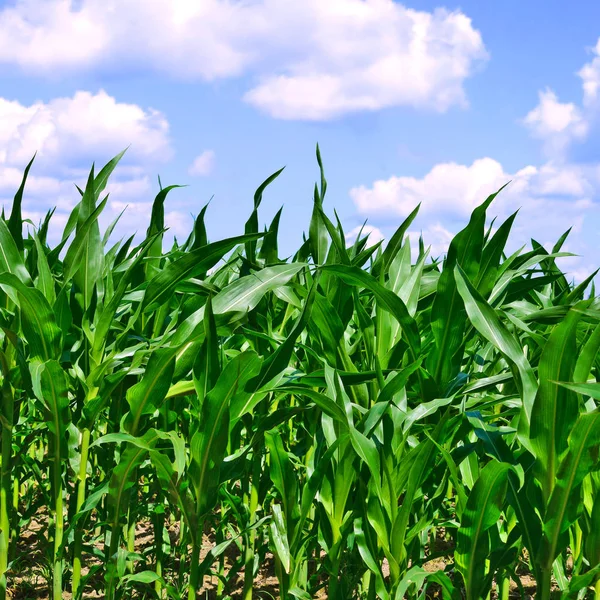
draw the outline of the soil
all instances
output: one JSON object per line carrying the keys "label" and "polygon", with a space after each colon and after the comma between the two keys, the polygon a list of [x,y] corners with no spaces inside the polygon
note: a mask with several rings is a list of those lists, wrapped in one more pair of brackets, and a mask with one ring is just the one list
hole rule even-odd
{"label": "soil", "polygon": [[[8,574],[8,597],[12,600],[48,600],[48,584],[50,572],[42,547],[46,540],[44,520],[34,520],[18,541],[17,554],[13,572]],[[422,564],[427,572],[449,571],[452,578],[452,562],[453,543],[447,540],[443,528],[439,528],[433,549],[426,548],[426,554],[433,557]],[[278,581],[275,575],[274,557],[268,552],[254,582],[253,599],[279,599]],[[242,599],[243,581],[243,569],[227,582],[226,596],[218,587],[219,578],[214,575],[204,578],[204,586],[200,591],[198,597],[204,600],[215,600],[226,597],[236,600]],[[136,552],[142,553],[153,545],[153,530],[150,522],[143,522],[138,525],[136,532]],[[99,570],[97,576],[91,578],[83,596],[84,600],[100,600],[104,598],[102,591],[103,577]],[[535,592],[535,581],[527,571],[524,559],[518,575],[527,600],[534,598]],[[229,573],[239,557],[239,550],[233,542],[224,554],[224,574]],[[203,536],[203,547],[200,558],[203,559],[215,544],[214,534],[207,530]],[[101,562],[91,554],[84,555],[84,561],[87,566],[83,576]],[[175,524],[167,529],[172,544],[176,544],[179,534],[178,526]],[[510,588],[510,598],[522,598],[518,586],[511,579]],[[440,590],[434,584],[428,588],[427,598],[441,598]],[[319,600],[328,598],[324,587],[313,597]],[[131,600],[142,600],[148,596],[130,594]],[[383,571],[385,576],[389,575],[389,567],[384,560]],[[72,595],[66,591],[63,595],[63,600],[72,600]],[[491,600],[497,599],[496,589],[492,589]]]}

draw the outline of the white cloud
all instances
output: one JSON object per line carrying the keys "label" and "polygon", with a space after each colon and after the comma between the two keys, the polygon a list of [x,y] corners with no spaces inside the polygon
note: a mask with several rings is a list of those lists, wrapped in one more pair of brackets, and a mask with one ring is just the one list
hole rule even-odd
{"label": "white cloud", "polygon": [[128,152],[128,159],[165,161],[172,157],[168,134],[169,126],[164,116],[153,109],[145,110],[134,104],[119,103],[102,89],[96,95],[83,91],[77,91],[72,98],[56,98],[47,103],[37,102],[29,106],[0,98],[0,163],[22,166],[28,162],[37,150],[39,162],[68,164],[75,159],[79,161],[98,156],[117,152],[132,144]]}
{"label": "white cloud", "polygon": [[594,56],[592,60],[583,67],[577,74],[582,78],[584,97],[583,99],[584,105],[594,104],[598,97],[598,91],[600,88],[600,38],[596,45],[592,50]]}
{"label": "white cloud", "polygon": [[386,180],[375,181],[370,188],[363,186],[351,189],[350,194],[360,213],[369,215],[380,214],[388,214],[406,216],[421,202],[421,214],[444,212],[451,215],[466,216],[488,195],[509,181],[510,177],[504,173],[501,164],[490,158],[483,158],[475,161],[471,166],[448,163],[438,164],[423,178],[393,176]]}
{"label": "white cloud", "polygon": [[20,0],[0,11],[0,61],[18,65],[28,71],[56,77],[58,72],[89,69],[113,70],[155,70],[189,80],[206,80],[250,74],[258,78],[258,84],[245,93],[245,100],[276,118],[322,120],[352,112],[404,105],[443,111],[454,105],[466,105],[463,82],[488,58],[481,36],[465,14],[438,9],[431,12],[412,10],[392,0],[307,0],[299,4],[288,0],[256,0],[252,2],[163,0],[140,3],[136,0],[81,0],[76,8],[69,0]]}
{"label": "white cloud", "polygon": [[555,92],[548,88],[539,93],[539,104],[526,115],[522,122],[531,132],[534,137],[543,140],[546,153],[552,158],[564,160],[566,151],[573,142],[581,141],[590,136],[590,131],[598,125],[598,95],[600,88],[600,37],[595,46],[591,49],[592,59],[581,68],[577,73],[582,82],[583,99],[580,106],[573,102],[567,103],[560,102]]}
{"label": "white cloud", "polygon": [[421,202],[420,215],[444,215],[454,218],[466,218],[488,196],[510,182],[493,203],[496,210],[505,214],[520,207],[527,211],[539,207],[540,203],[553,201],[560,202],[565,201],[578,211],[590,207],[590,200],[596,189],[600,189],[600,171],[590,167],[549,162],[540,167],[528,166],[513,174],[507,173],[499,162],[489,158],[474,160],[471,166],[454,163],[444,163],[436,165],[422,178],[393,176],[386,180],[376,180],[371,187],[362,186],[351,189],[350,194],[359,212],[365,215],[396,215],[405,217]]}
{"label": "white cloud", "polygon": [[539,104],[527,114],[523,121],[535,137],[545,140],[547,152],[552,155],[558,154],[567,147],[570,142],[576,139],[582,139],[588,134],[589,124],[578,107],[573,103],[560,103],[555,93],[548,89],[539,93]]}
{"label": "white cloud", "polygon": [[[352,189],[350,193],[359,212],[375,220],[377,224],[390,221],[393,217],[405,217],[421,202],[418,221],[425,224],[423,234],[425,244],[432,246],[431,256],[439,256],[445,252],[452,236],[445,227],[449,222],[464,227],[473,209],[504,184],[512,180],[494,201],[488,212],[489,217],[498,216],[497,225],[519,208],[519,213],[515,222],[509,244],[510,252],[529,242],[532,237],[539,241],[556,240],[569,226],[573,226],[573,236],[582,231],[585,215],[590,216],[597,206],[590,200],[600,193],[600,168],[549,162],[540,167],[528,166],[513,174],[506,173],[501,164],[490,158],[475,160],[471,166],[449,163],[436,165],[423,178],[397,177],[376,181],[369,187],[363,186]],[[581,239],[573,245],[583,256],[591,251]],[[418,233],[412,232],[411,242],[418,240]]]}
{"label": "white cloud", "polygon": [[[5,199],[6,210],[21,182],[25,164],[37,153],[25,187],[24,210],[36,224],[48,210],[56,206],[57,210],[53,219],[54,230],[66,221],[66,215],[81,198],[73,183],[84,188],[92,161],[96,161],[96,174],[106,161],[131,144],[127,152],[109,181],[106,192],[119,201],[109,204],[102,216],[102,223],[109,223],[120,211],[119,204],[133,199],[153,197],[147,167],[163,162],[172,156],[168,122],[162,114],[152,109],[144,109],[138,105],[121,103],[101,90],[96,94],[78,91],[72,97],[56,98],[46,103],[39,101],[29,105],[0,97],[0,193]],[[139,216],[134,229],[140,229]],[[143,215],[148,218],[149,210]]]}
{"label": "white cloud", "polygon": [[366,224],[358,226],[347,232],[345,238],[347,243],[352,244],[355,242],[360,233],[362,239],[363,238],[368,235],[367,247],[371,247],[380,241],[384,239],[384,236],[380,229],[371,225]]}
{"label": "white cloud", "polygon": [[213,172],[215,165],[215,153],[211,150],[206,150],[195,158],[193,162],[189,168],[188,173],[193,176],[208,176]]}
{"label": "white cloud", "polygon": [[316,29],[311,35],[311,48],[274,75],[265,76],[259,85],[246,94],[245,99],[274,117],[284,119],[302,118],[310,120],[323,120],[354,111],[370,111],[392,106],[407,105],[444,111],[453,105],[466,105],[466,100],[462,84],[473,71],[477,63],[485,59],[486,55],[481,37],[464,14],[440,10],[430,13],[410,10],[390,1],[359,2],[354,0],[338,0],[330,2],[310,2],[314,11]]}
{"label": "white cloud", "polygon": [[[109,201],[107,209],[100,217],[101,227],[105,227],[118,215],[123,213],[113,238],[117,239],[135,234],[144,235],[148,227],[152,208],[152,202],[154,194],[137,194],[131,193],[113,194],[118,198],[132,197],[138,200],[126,201],[119,200]],[[164,237],[166,247],[170,244],[175,236],[181,242],[187,238],[191,230],[193,221],[191,215],[180,210],[165,210],[165,226],[168,230]]]}
{"label": "white cloud", "polygon": [[422,235],[425,248],[429,248],[429,257],[436,259],[444,255],[447,251],[451,241],[455,234],[449,231],[439,223],[430,224],[424,231],[408,231],[406,235],[410,238],[411,254],[413,257],[418,256],[419,250],[419,239]]}

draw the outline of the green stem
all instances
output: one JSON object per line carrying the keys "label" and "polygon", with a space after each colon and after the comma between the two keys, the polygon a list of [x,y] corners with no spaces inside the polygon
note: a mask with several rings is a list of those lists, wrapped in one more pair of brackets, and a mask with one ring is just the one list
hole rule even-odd
{"label": "green stem", "polygon": [[510,579],[508,575],[504,572],[503,572],[500,579],[499,586],[498,596],[499,600],[509,600],[510,584]]}
{"label": "green stem", "polygon": [[600,578],[597,579],[594,590],[594,600],[600,600]]}
{"label": "green stem", "polygon": [[338,575],[339,567],[339,558],[336,558],[336,560],[332,562],[332,573],[330,574],[328,586],[328,598],[331,600],[338,600],[338,593],[339,579]]}
{"label": "green stem", "polygon": [[[252,529],[249,533],[248,543],[246,548],[244,572],[244,586],[242,600],[252,600],[252,595],[254,575],[254,558],[255,550],[256,530]],[[258,489],[260,476],[261,462],[261,457],[259,453],[254,459],[250,495],[249,511],[250,513],[250,525],[254,524],[256,517],[256,513],[258,506]]]}
{"label": "green stem", "polygon": [[[275,569],[276,575],[280,585],[280,597],[283,599],[288,598],[289,580],[289,576],[285,571],[282,564],[280,559],[275,555]],[[333,600],[332,595],[327,597]]]}
{"label": "green stem", "polygon": [[[164,518],[164,514],[159,510],[155,510],[154,517],[154,536],[156,547],[156,566],[155,571],[158,577],[162,577],[163,569],[163,540]],[[159,579],[155,583],[155,590],[159,598],[165,598],[165,592]],[[160,494],[157,494],[157,504],[159,501]]]}
{"label": "green stem", "polygon": [[10,539],[9,535],[10,529],[10,508],[9,504],[10,500],[11,476],[12,442],[12,429],[3,424],[2,429],[2,455],[0,493],[0,599],[5,600],[6,596],[6,578],[5,574],[7,569]]}
{"label": "green stem", "polygon": [[180,518],[180,524],[179,539],[178,546],[180,554],[180,558],[179,571],[178,576],[179,586],[182,587],[183,583],[183,576],[185,568],[186,562],[184,559],[184,555],[186,554],[185,535],[185,522],[183,518]]}
{"label": "green stem", "polygon": [[60,440],[58,435],[55,436],[56,451],[54,459],[53,474],[55,493],[54,503],[55,505],[55,523],[53,571],[53,600],[62,600],[62,580],[63,564],[61,547],[63,542],[64,524],[62,488],[62,469],[60,457]]}
{"label": "green stem", "polygon": [[[193,543],[190,570],[190,577],[188,589],[188,600],[196,600],[199,580],[200,546],[195,540]],[[203,531],[199,528],[199,532]]]}
{"label": "green stem", "polygon": [[113,600],[114,598],[117,579],[117,559],[116,555],[118,551],[121,529],[119,525],[119,518],[116,513],[109,531],[110,539],[108,546],[107,554],[105,558],[106,564],[106,591],[105,600]]}
{"label": "green stem", "polygon": [[[87,465],[88,461],[90,438],[90,430],[85,428],[82,434],[80,466],[78,476],[78,484],[75,514],[79,513],[82,508],[85,501],[86,492]],[[75,532],[72,585],[72,596],[77,599],[81,578],[83,535],[83,527],[78,527]]]}
{"label": "green stem", "polygon": [[[135,543],[136,523],[135,516],[129,507],[127,514],[127,524],[126,528],[127,540],[127,548],[129,553],[135,553]],[[131,560],[127,560],[127,568],[130,574],[133,574],[134,570],[134,562]]]}
{"label": "green stem", "polygon": [[331,600],[338,600],[339,576],[339,569],[341,561],[341,545],[342,541],[339,526],[332,523],[333,537],[333,543],[330,550],[331,569],[328,586],[328,598]]}
{"label": "green stem", "polygon": [[[17,515],[19,508],[20,489],[19,478],[19,473],[15,471],[14,475],[12,488],[13,490],[12,515]],[[11,531],[9,539],[15,541],[18,537],[18,519],[11,519]],[[16,544],[9,544],[9,562],[15,559],[16,552]]]}
{"label": "green stem", "polygon": [[12,478],[12,445],[14,398],[8,377],[9,373],[8,363],[4,354],[1,354],[3,375],[2,394],[2,447],[0,481],[0,600],[6,600],[6,575],[10,546],[10,529]]}
{"label": "green stem", "polygon": [[[225,555],[221,554],[219,558],[219,577],[217,583],[217,597],[222,597],[224,589],[225,563]],[[221,524],[216,533],[216,538],[218,543],[222,543],[225,539],[223,523],[225,523],[225,516],[226,512],[224,504],[222,504],[220,509],[221,515]]]}
{"label": "green stem", "polygon": [[550,600],[551,585],[552,569],[544,567],[540,571],[540,578],[538,582],[538,589],[537,600]]}

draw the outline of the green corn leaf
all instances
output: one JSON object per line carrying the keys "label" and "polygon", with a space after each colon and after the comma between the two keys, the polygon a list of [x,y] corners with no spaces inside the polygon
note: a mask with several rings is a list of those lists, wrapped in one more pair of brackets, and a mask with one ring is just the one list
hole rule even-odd
{"label": "green corn leaf", "polygon": [[52,359],[59,360],[61,353],[61,331],[57,325],[55,315],[47,300],[39,290],[25,286],[16,276],[9,273],[2,273],[0,277],[0,285],[7,286],[17,291],[18,299],[22,314],[22,326],[24,337],[28,344],[31,358],[47,361]]}
{"label": "green corn leaf", "polygon": [[528,448],[530,443],[528,431],[531,414],[538,387],[537,379],[518,342],[501,321],[493,308],[489,305],[468,280],[460,267],[456,267],[454,273],[458,291],[463,299],[468,316],[472,324],[482,336],[495,346],[515,367],[519,375],[522,391],[522,416],[519,424],[522,428],[523,433],[520,439]]}
{"label": "green corn leaf", "polygon": [[153,414],[165,397],[170,387],[175,365],[175,350],[170,348],[162,348],[154,351],[149,360],[143,377],[140,382],[129,389],[126,396],[130,409],[125,421],[126,430],[133,435],[138,435],[142,427],[144,416]]}
{"label": "green corn leaf", "polygon": [[107,342],[109,331],[114,322],[115,316],[121,304],[124,295],[140,262],[144,259],[153,242],[153,238],[149,238],[141,246],[137,254],[121,277],[117,286],[107,303],[100,308],[96,313],[96,319],[93,337],[92,358],[99,364]]}
{"label": "green corn leaf", "polygon": [[324,272],[334,274],[347,283],[364,287],[373,293],[381,307],[389,312],[395,317],[402,328],[405,335],[413,356],[414,361],[420,356],[421,342],[417,324],[408,312],[406,306],[402,300],[392,292],[381,285],[370,275],[362,270],[355,267],[340,265],[328,265],[320,269]]}
{"label": "green corn leaf", "polygon": [[254,263],[256,259],[256,240],[259,238],[255,235],[259,233],[258,222],[258,209],[262,201],[262,197],[265,190],[283,171],[285,167],[280,169],[267,178],[257,189],[254,195],[254,206],[253,211],[245,226],[245,234],[248,236],[245,241],[246,256],[251,263]]}
{"label": "green corn leaf", "polygon": [[142,304],[143,310],[147,312],[154,310],[169,300],[178,284],[183,281],[196,276],[209,270],[228,252],[238,245],[250,239],[259,239],[263,234],[254,234],[234,237],[210,244],[186,254],[168,265],[156,275],[152,279],[149,283]]}
{"label": "green corn leaf", "polygon": [[404,244],[404,238],[408,229],[416,217],[420,208],[420,202],[415,209],[414,209],[397,229],[388,242],[385,249],[380,257],[373,266],[372,271],[373,276],[379,279],[381,273],[386,273]]}
{"label": "green corn leaf", "polygon": [[38,276],[35,285],[42,293],[50,305],[54,304],[56,298],[54,281],[48,262],[46,254],[38,235],[34,232],[33,237],[36,249],[37,267]]}
{"label": "green corn leaf", "polygon": [[378,596],[382,600],[389,600],[390,597],[385,584],[382,571],[378,561],[375,559],[367,541],[364,530],[362,518],[358,518],[354,520],[354,530],[355,538],[359,553],[365,564],[375,576],[376,586],[375,588]]}
{"label": "green corn leaf", "polygon": [[281,506],[277,504],[273,504],[272,509],[272,520],[270,524],[271,536],[276,553],[287,575],[291,572],[291,557],[286,524],[286,520],[283,515],[281,510]]}
{"label": "green corn leaf", "polygon": [[14,242],[19,252],[23,252],[23,229],[22,206],[22,199],[27,178],[32,165],[37,153],[37,151],[25,168],[23,177],[19,188],[14,197],[10,216],[8,222],[8,228],[14,240]]}
{"label": "green corn leaf", "polygon": [[37,397],[43,403],[46,421],[50,432],[58,442],[54,444],[54,460],[60,461],[67,457],[66,440],[66,434],[68,426],[71,422],[71,415],[69,406],[68,383],[65,371],[56,360],[48,360],[44,362],[35,359],[30,364],[33,388]]}
{"label": "green corn leaf", "polygon": [[25,266],[17,245],[5,221],[0,219],[0,271],[10,273],[17,277],[24,284],[28,286],[32,285],[31,277]]}
{"label": "green corn leaf", "polygon": [[[101,272],[101,263],[95,257],[90,254],[96,248],[95,241],[101,246],[101,242],[99,239],[99,231],[97,231],[97,236],[92,232],[98,229],[97,219],[105,207],[108,200],[108,195],[93,211],[82,224],[78,226],[76,234],[66,253],[64,261],[65,270],[64,279],[64,285],[68,282],[81,270],[82,274],[79,278],[79,283],[84,286],[81,289],[83,294],[87,289],[87,296],[85,293],[83,297],[91,301],[91,290],[96,282],[91,276]],[[92,267],[89,271],[87,267]]]}
{"label": "green corn leaf", "polygon": [[485,597],[488,591],[484,588],[485,572],[485,561],[490,550],[489,528],[495,525],[499,518],[504,505],[510,467],[507,463],[491,461],[481,472],[468,498],[458,533],[455,555],[456,564],[463,577],[465,584],[467,600],[479,600]]}
{"label": "green corn leaf", "polygon": [[596,566],[597,572],[600,573],[600,502],[596,500],[593,505],[592,512],[590,518],[590,525],[588,534],[585,541],[585,554],[588,561],[592,566]]}
{"label": "green corn leaf", "polygon": [[216,323],[212,309],[212,299],[209,295],[205,306],[204,319],[204,329],[205,337],[193,368],[194,382],[198,396],[202,401],[210,390],[214,387],[221,371],[220,364],[219,347]]}
{"label": "green corn leaf", "polygon": [[456,375],[460,368],[461,349],[463,342],[463,335],[466,323],[464,303],[458,291],[455,279],[455,265],[460,265],[465,271],[467,277],[473,280],[478,274],[482,255],[486,210],[497,195],[502,189],[491,195],[479,206],[474,210],[468,225],[454,237],[450,244],[442,273],[438,282],[436,295],[431,310],[431,329],[436,343],[427,357],[427,368],[442,391]]}
{"label": "green corn leaf", "polygon": [[269,474],[273,483],[281,498],[283,509],[283,515],[291,533],[294,528],[296,523],[300,516],[299,507],[297,476],[292,466],[289,455],[284,449],[280,434],[277,430],[265,432],[265,441],[270,457],[270,465]]}
{"label": "green corn leaf", "polygon": [[585,477],[594,469],[598,469],[600,457],[600,411],[581,414],[572,428],[568,441],[568,449],[557,470],[555,483],[544,516],[543,530],[544,534],[541,543],[539,553],[539,562],[549,569],[557,556],[567,544],[564,534],[571,525],[579,518],[582,505],[580,498],[581,492],[581,485]]}
{"label": "green corn leaf", "polygon": [[278,262],[278,240],[279,224],[283,208],[282,206],[276,214],[272,221],[267,233],[264,238],[259,255],[259,258],[264,259],[266,264],[272,264]]}
{"label": "green corn leaf", "polygon": [[176,188],[187,187],[180,185],[171,185],[159,191],[154,200],[152,207],[150,223],[146,235],[146,239],[153,239],[148,252],[148,259],[145,264],[146,278],[149,279],[158,272],[162,253],[162,249],[163,233],[165,229],[164,214],[164,204],[167,196],[170,191]]}
{"label": "green corn leaf", "polygon": [[171,501],[180,511],[190,532],[193,541],[197,541],[198,527],[198,521],[195,512],[195,507],[189,489],[182,486],[180,480],[183,474],[182,472],[176,470],[167,456],[159,451],[151,450],[150,455],[151,460],[163,488],[168,494]]}
{"label": "green corn leaf", "polygon": [[[92,302],[92,296],[95,288],[101,284],[101,276],[104,266],[104,260],[103,247],[97,217],[100,213],[96,213],[96,205],[97,197],[95,187],[94,169],[93,166],[81,202],[81,206],[78,214],[77,233],[85,231],[85,236],[81,241],[81,251],[78,257],[79,266],[73,273],[73,277],[83,297],[83,307],[88,308]],[[78,240],[77,234],[75,240]]]}
{"label": "green corn leaf", "polygon": [[194,226],[193,235],[194,236],[193,243],[190,248],[190,251],[193,251],[199,248],[208,244],[207,234],[205,222],[205,216],[209,203],[207,203],[201,210],[199,214],[196,218],[194,222]]}
{"label": "green corn leaf", "polygon": [[477,277],[475,281],[475,286],[484,298],[490,294],[502,269],[500,262],[502,258],[508,238],[511,229],[518,212],[518,211],[510,216],[498,229],[487,244],[483,248],[481,263]]}
{"label": "green corn leaf", "polygon": [[106,186],[109,178],[128,149],[129,146],[122,151],[108,162],[98,173],[94,180],[94,187],[95,201],[96,203]]}
{"label": "green corn leaf", "polygon": [[236,389],[230,403],[231,427],[242,417],[252,411],[261,397],[246,390],[247,383],[256,376],[260,370],[262,361],[258,355],[252,351],[247,351],[240,354],[234,358],[227,364],[226,368],[236,374]]}
{"label": "green corn leaf", "polygon": [[215,386],[207,395],[202,404],[200,419],[196,430],[191,439],[191,460],[190,471],[195,492],[196,502],[196,514],[199,519],[205,516],[215,503],[218,488],[221,482],[220,477],[221,467],[227,447],[230,415],[230,403],[238,390],[241,375],[237,364],[229,363],[222,372]]}
{"label": "green corn leaf", "polygon": [[[293,263],[286,265],[279,265],[270,267],[241,278],[228,285],[213,297],[212,306],[214,315],[224,315],[231,313],[245,314],[256,307],[267,293],[285,284],[304,267],[304,263]],[[184,364],[194,350],[196,343],[201,342],[204,335],[204,306],[180,324],[172,340],[172,345],[179,348],[177,360]],[[278,356],[288,351],[293,345],[292,340],[281,347]],[[278,359],[272,354],[271,361],[279,360],[283,363],[283,358]],[[298,334],[305,327],[298,324],[297,329]],[[303,324],[308,318],[308,313],[305,309]]]}
{"label": "green corn leaf", "polygon": [[141,438],[140,443],[134,444],[127,444],[118,463],[113,470],[110,478],[107,499],[107,508],[113,531],[113,538],[117,536],[117,540],[111,538],[108,560],[114,560],[114,553],[118,547],[118,538],[119,524],[125,513],[124,508],[128,505],[132,487],[136,484],[135,473],[148,453],[149,449],[153,449],[160,437],[155,430],[149,429]]}
{"label": "green corn leaf", "polygon": [[316,292],[318,277],[315,277],[302,311],[295,324],[291,332],[283,343],[271,354],[264,361],[258,374],[248,382],[246,389],[253,392],[257,391],[270,382],[286,368],[294,352],[297,339],[305,329],[310,316]]}
{"label": "green corn leaf", "polygon": [[581,349],[573,372],[573,381],[577,383],[586,383],[592,370],[593,365],[600,349],[600,324],[598,324]]}
{"label": "green corn leaf", "polygon": [[576,341],[577,327],[584,313],[576,308],[585,308],[588,304],[587,300],[568,312],[565,319],[554,328],[543,350],[538,367],[539,389],[531,412],[530,440],[537,458],[536,470],[546,500],[550,497],[555,483],[555,479],[560,459],[567,447],[567,439],[578,414],[578,398],[572,391],[555,383],[559,381],[568,381],[572,379],[577,357],[577,345]]}

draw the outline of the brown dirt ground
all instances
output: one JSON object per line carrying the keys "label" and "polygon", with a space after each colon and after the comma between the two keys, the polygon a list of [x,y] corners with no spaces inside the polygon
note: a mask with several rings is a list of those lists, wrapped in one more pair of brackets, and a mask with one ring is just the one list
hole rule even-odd
{"label": "brown dirt ground", "polygon": [[[12,600],[48,600],[48,569],[42,568],[44,557],[38,541],[43,537],[44,521],[34,520],[28,530],[23,533],[18,543],[17,553],[21,560],[21,568],[8,579],[8,597]],[[275,576],[273,556],[268,553],[264,562],[254,583],[254,598],[258,599],[279,598],[278,580]],[[437,557],[424,563],[423,568],[431,573],[445,569],[453,563],[450,557],[453,547],[452,543],[446,540],[444,531],[441,527],[437,532],[437,536],[433,552]],[[136,532],[136,551],[140,552],[152,545],[153,534],[150,523],[141,523]],[[204,600],[217,600],[220,596],[217,591],[218,578],[214,575],[205,578],[204,585],[198,596]],[[517,572],[528,600],[535,597],[535,581],[524,567]],[[232,600],[240,599],[243,587],[243,570],[236,574],[234,581],[230,581],[227,590]],[[224,554],[224,565],[226,573],[232,568],[238,556],[238,549],[233,543]],[[203,550],[200,557],[203,558],[214,545],[214,536],[208,531],[203,536]],[[89,591],[84,594],[84,600],[101,600],[105,597],[101,592]],[[172,543],[176,542],[179,533],[178,526],[174,525],[168,529]],[[511,580],[510,598],[521,598],[517,585]],[[428,598],[441,598],[440,590],[432,585],[428,591]],[[323,600],[328,597],[323,589],[314,597],[319,600]],[[385,576],[389,575],[388,564],[384,561],[383,570]],[[72,595],[66,591],[63,595],[63,600],[72,600]],[[90,556],[86,556],[88,565],[92,565],[96,559]],[[98,589],[103,585],[101,574],[96,581]],[[492,600],[498,598],[494,588],[491,595]],[[429,547],[425,549],[429,555]]]}

